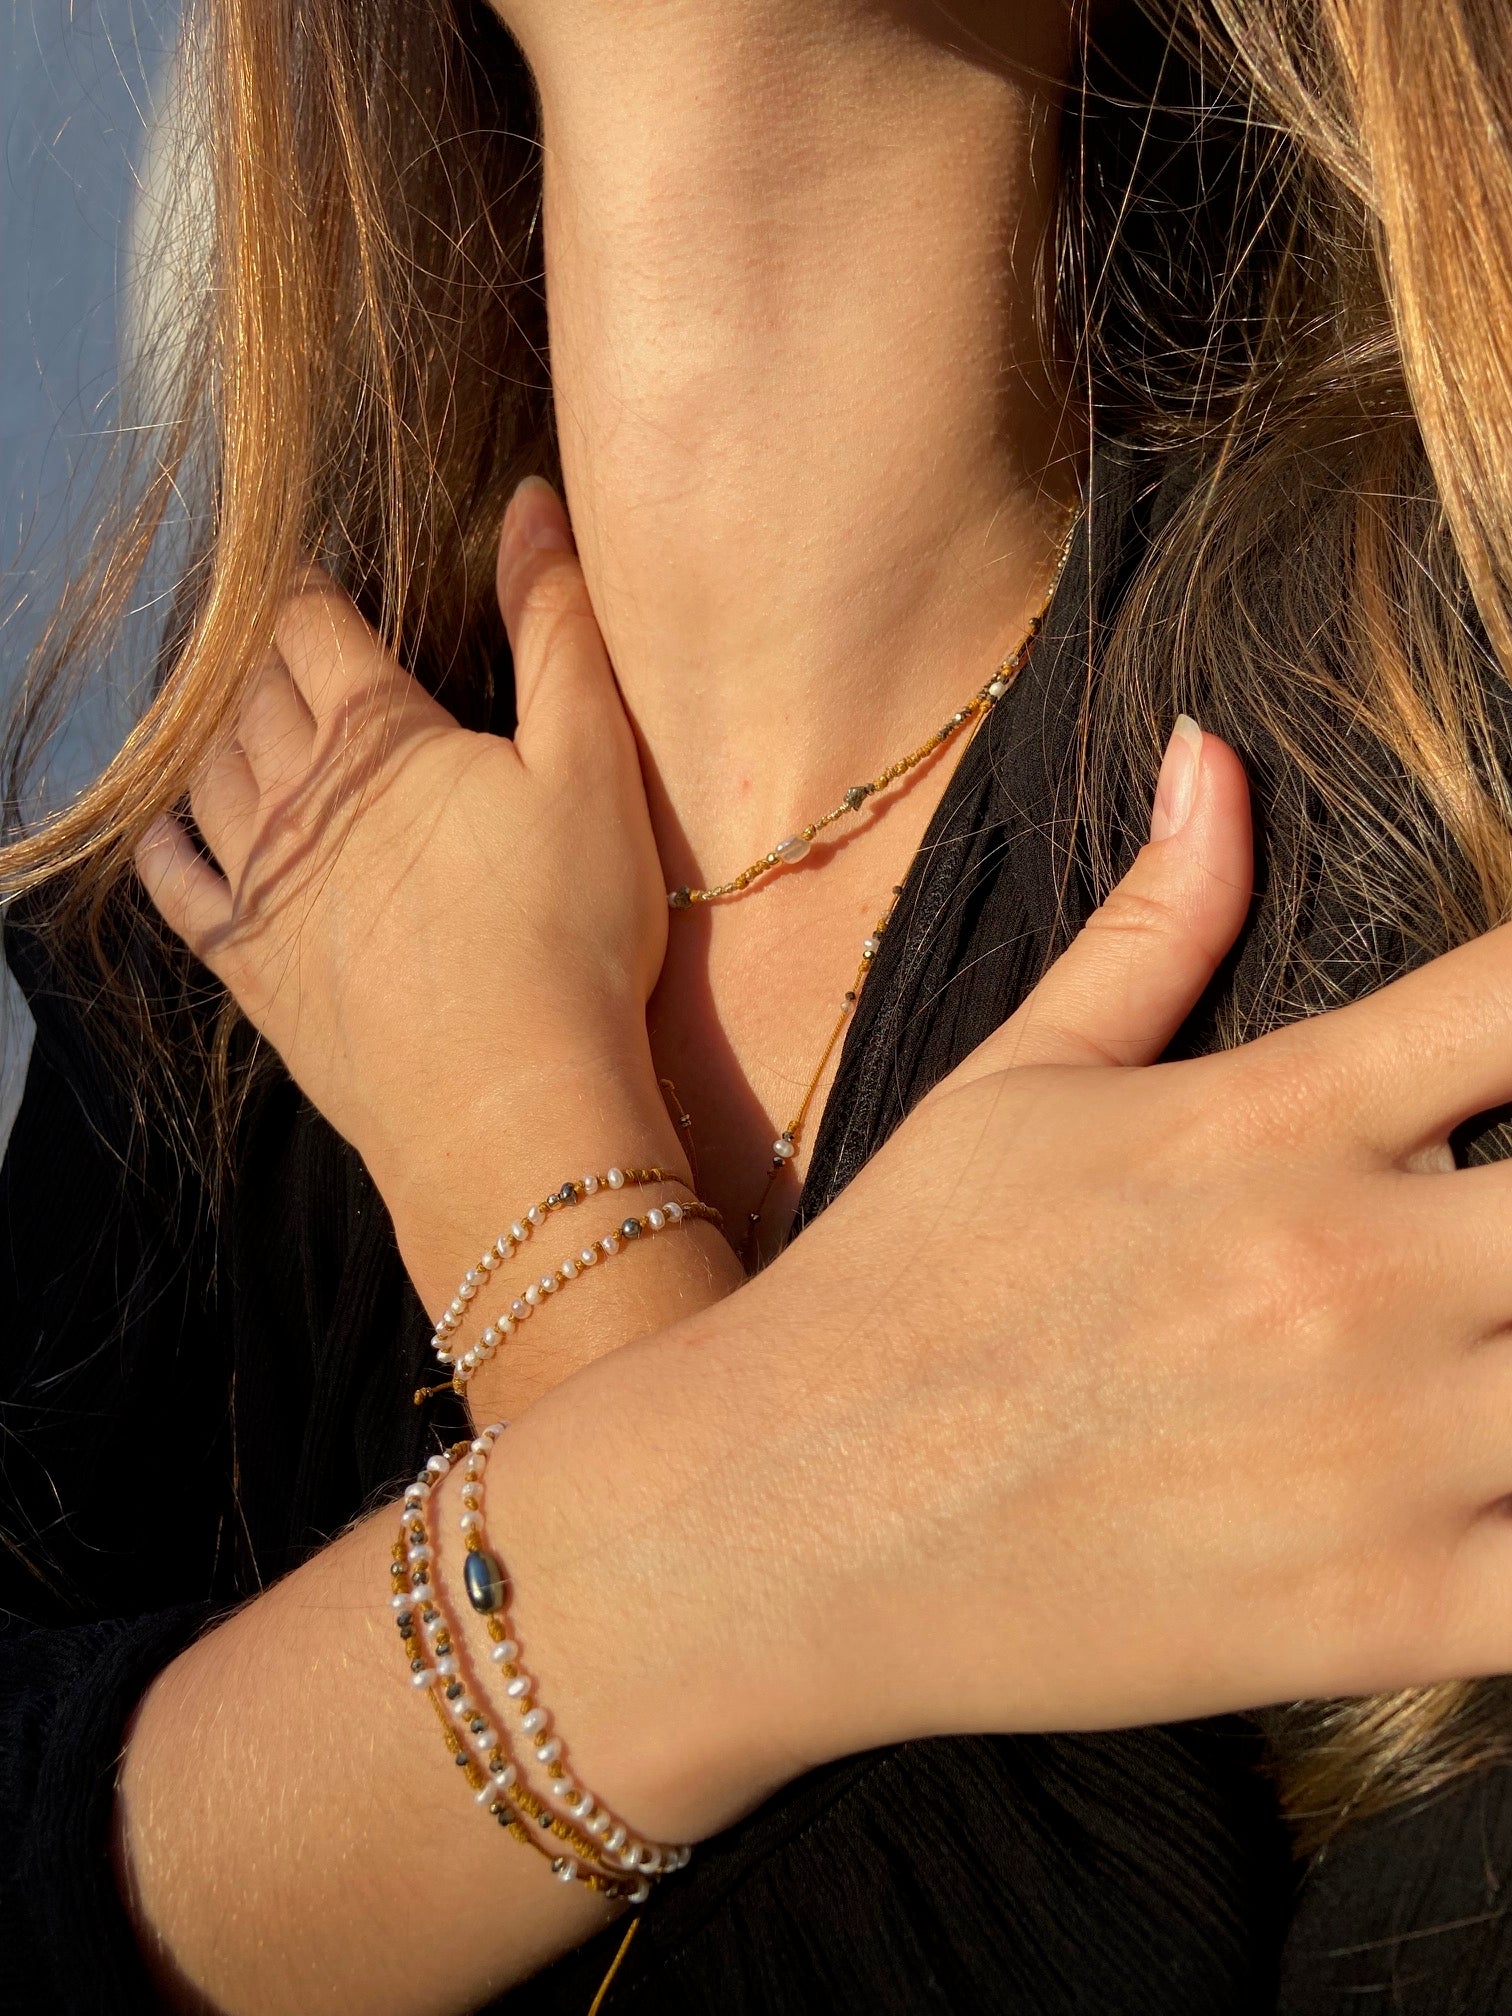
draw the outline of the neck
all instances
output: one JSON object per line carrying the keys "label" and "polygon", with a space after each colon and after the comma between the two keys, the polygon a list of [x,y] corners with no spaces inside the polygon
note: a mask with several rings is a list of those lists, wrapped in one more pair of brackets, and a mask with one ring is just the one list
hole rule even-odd
{"label": "neck", "polygon": [[1041,320],[1067,32],[1064,0],[1026,0],[1018,47],[990,52],[965,36],[954,46],[878,0],[502,0],[541,88],[552,362],[566,485],[590,586],[642,747],[665,869],[673,882],[717,878],[915,743],[988,677],[1042,596],[1075,492],[1075,428],[1044,345]]}

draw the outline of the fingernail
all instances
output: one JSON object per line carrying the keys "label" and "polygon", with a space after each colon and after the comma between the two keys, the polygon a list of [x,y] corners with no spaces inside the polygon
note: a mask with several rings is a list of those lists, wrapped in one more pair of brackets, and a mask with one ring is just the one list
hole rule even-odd
{"label": "fingernail", "polygon": [[510,506],[509,521],[510,536],[529,549],[539,551],[573,551],[574,547],[564,508],[552,486],[539,476],[525,478],[515,492]]}
{"label": "fingernail", "polygon": [[1157,784],[1150,828],[1150,841],[1161,842],[1180,832],[1189,817],[1195,798],[1201,765],[1203,734],[1195,720],[1184,714],[1178,716],[1163,761]]}

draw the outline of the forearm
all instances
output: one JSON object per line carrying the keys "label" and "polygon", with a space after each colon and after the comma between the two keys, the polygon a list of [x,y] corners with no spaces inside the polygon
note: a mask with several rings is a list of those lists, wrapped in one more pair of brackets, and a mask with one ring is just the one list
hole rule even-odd
{"label": "forearm", "polygon": [[[545,1860],[489,1822],[461,1782],[428,1699],[413,1686],[387,1595],[396,1510],[371,1517],[182,1656],[148,1692],[131,1735],[122,1771],[119,1826],[123,1889],[174,2006],[257,2012],[361,2009],[374,2015],[469,2010],[585,1937],[609,1915],[603,1902],[555,1880]],[[783,1775],[763,1754],[763,1709],[731,1610],[718,1517],[706,1531],[695,1516],[707,1465],[691,1434],[623,1440],[612,1418],[613,1399],[568,1393],[537,1430],[533,1417],[503,1439],[489,1469],[488,1536],[505,1560],[516,1592],[512,1623],[581,1779],[645,1836],[694,1839],[730,1819]],[[462,1601],[454,1477],[437,1497],[440,1583],[469,1632],[470,1667],[509,1725],[485,1638]],[[656,1414],[671,1429],[675,1403],[667,1395]]]}

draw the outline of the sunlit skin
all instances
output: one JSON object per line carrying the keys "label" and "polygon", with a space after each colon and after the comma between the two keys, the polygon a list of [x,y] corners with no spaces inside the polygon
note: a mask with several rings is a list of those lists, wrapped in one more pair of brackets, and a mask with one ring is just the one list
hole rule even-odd
{"label": "sunlit skin", "polygon": [[[1224,1057],[1153,1068],[1235,937],[1252,892],[1248,792],[1233,752],[1181,723],[1132,875],[1014,1018],[930,1097],[820,1220],[752,1283],[706,1230],[657,1241],[644,1266],[614,1266],[473,1388],[478,1420],[531,1403],[500,1449],[489,1509],[515,1578],[518,1617],[582,1774],[650,1834],[702,1838],[816,1761],[923,1733],[1112,1726],[1506,1666],[1506,1415],[1507,1171],[1443,1174],[1439,1149],[1455,1123],[1508,1097],[1510,940],[1498,933],[1362,1004]],[[980,682],[1041,594],[1076,482],[1080,430],[1036,345],[1029,304],[1050,190],[1060,7],[1014,9],[1023,42],[995,55],[900,7],[525,0],[510,15],[542,82],[554,357],[572,524],[538,487],[515,502],[500,545],[500,597],[516,649],[522,724],[512,751],[461,735],[318,583],[299,601],[231,746],[194,793],[214,868],[170,824],[142,852],[145,885],[374,1170],[420,1293],[434,1308],[499,1215],[567,1175],[669,1140],[661,1071],[697,1112],[705,1191],[743,1201],[866,929],[945,785],[943,763],[837,852],[679,936],[664,884],[727,874],[909,743]],[[410,1687],[392,1638],[388,1513],[360,1525],[169,1668],[142,1705],[122,1770],[122,1883],[171,2000],[237,2011],[466,2011],[588,1933],[604,1911],[479,1821]],[[466,986],[467,950],[501,921],[514,958],[491,993]],[[394,1964],[408,1926],[426,1928],[420,1965]],[[437,985],[436,946],[456,946],[457,984]]]}

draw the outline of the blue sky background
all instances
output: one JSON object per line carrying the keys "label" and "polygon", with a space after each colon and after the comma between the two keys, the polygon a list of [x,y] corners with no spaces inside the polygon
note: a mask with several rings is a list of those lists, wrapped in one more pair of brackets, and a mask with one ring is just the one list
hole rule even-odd
{"label": "blue sky background", "polygon": [[37,634],[73,538],[87,536],[85,512],[104,437],[114,420],[117,312],[123,280],[122,237],[135,171],[171,44],[177,0],[0,0],[0,689],[8,691]]}

